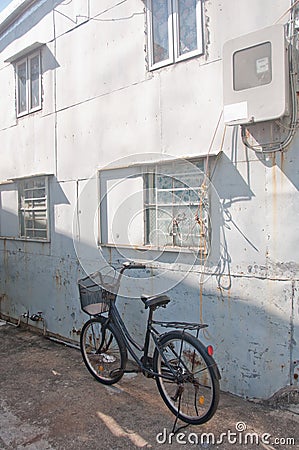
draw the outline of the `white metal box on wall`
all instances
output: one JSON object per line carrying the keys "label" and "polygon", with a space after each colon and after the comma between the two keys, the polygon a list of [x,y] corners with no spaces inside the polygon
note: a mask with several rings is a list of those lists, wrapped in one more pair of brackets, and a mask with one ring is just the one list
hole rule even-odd
{"label": "white metal box on wall", "polygon": [[226,42],[223,49],[224,122],[229,125],[254,123],[276,119],[288,114],[289,100],[289,83],[287,49],[284,26],[277,24],[236,38]]}

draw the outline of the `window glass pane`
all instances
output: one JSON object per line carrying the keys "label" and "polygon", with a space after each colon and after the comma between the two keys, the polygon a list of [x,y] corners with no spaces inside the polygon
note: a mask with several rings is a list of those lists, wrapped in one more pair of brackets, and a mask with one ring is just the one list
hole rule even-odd
{"label": "window glass pane", "polygon": [[[202,171],[203,167],[203,161],[193,163],[177,163],[157,166],[155,178],[152,173],[145,177],[147,190],[151,194],[146,196],[146,233],[147,243],[159,247],[167,246],[178,247],[188,247],[207,250],[209,241],[209,217],[208,213],[209,207],[208,192],[203,193],[201,187],[204,175]],[[156,190],[156,195],[152,194]]]}
{"label": "window glass pane", "polygon": [[39,82],[40,70],[39,55],[36,55],[36,56],[30,59],[30,108],[32,109],[38,107],[40,104],[40,84]]}
{"label": "window glass pane", "polygon": [[196,9],[197,0],[178,0],[178,12],[179,50],[179,56],[195,50],[198,48],[197,37]]}
{"label": "window glass pane", "polygon": [[25,60],[23,63],[18,65],[17,68],[17,74],[18,96],[18,113],[20,114],[27,111],[27,95],[26,91],[27,75],[27,65]]}
{"label": "window glass pane", "polygon": [[153,64],[169,59],[169,46],[168,23],[169,12],[168,5],[168,0],[152,0],[152,28],[153,50]]}
{"label": "window glass pane", "polygon": [[46,230],[37,230],[39,231],[35,231],[35,235],[34,237],[38,239],[45,239],[47,238],[47,234]]}
{"label": "window glass pane", "polygon": [[237,51],[233,56],[233,66],[234,90],[238,91],[272,83],[272,66],[271,43],[267,42],[255,46]]}
{"label": "window glass pane", "polygon": [[166,204],[164,205],[171,204],[172,204],[173,196],[173,194],[171,190],[170,191],[158,190],[157,193],[157,204],[161,205]]}
{"label": "window glass pane", "polygon": [[146,232],[146,244],[157,245],[153,236],[153,233],[156,227],[156,208],[146,208],[146,225],[147,223]]}
{"label": "window glass pane", "polygon": [[38,178],[33,178],[22,181],[19,185],[19,205],[20,231],[21,237],[40,239],[47,239],[47,229],[48,225],[47,208],[46,178],[42,177]]}

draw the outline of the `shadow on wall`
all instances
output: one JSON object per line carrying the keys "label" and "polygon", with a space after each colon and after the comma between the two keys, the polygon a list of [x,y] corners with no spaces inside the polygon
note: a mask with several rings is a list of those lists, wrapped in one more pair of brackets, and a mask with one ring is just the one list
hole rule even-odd
{"label": "shadow on wall", "polygon": [[[167,267],[162,276],[162,281],[168,289],[172,301],[166,310],[160,309],[157,313],[157,318],[197,321],[202,319],[210,325],[208,332],[202,335],[204,342],[210,342],[216,347],[216,358],[222,371],[222,388],[242,395],[267,397],[283,386],[294,382],[298,365],[292,365],[296,359],[294,342],[298,331],[295,319],[295,289],[290,279],[278,284],[266,279],[234,277],[229,274],[229,250],[225,241],[225,253],[221,255],[224,261],[201,287],[199,274],[195,265],[195,271],[173,266],[168,270],[174,254],[165,252],[152,268],[150,257],[147,273],[132,272],[132,283],[127,282],[127,291],[120,300],[121,309],[128,319],[129,328],[139,340],[144,330],[145,313],[142,303],[137,299],[141,293],[151,294],[163,266]],[[16,318],[25,312],[35,313],[41,310],[46,319],[48,330],[57,335],[72,339],[78,338],[75,333],[87,318],[80,310],[77,280],[85,275],[74,247],[71,228],[68,235],[56,230],[54,220],[54,208],[60,205],[72,206],[57,180],[53,176],[51,184],[52,219],[51,243],[32,242],[14,239],[0,239],[1,266],[0,277],[0,313]],[[133,249],[122,252],[118,249],[106,249],[106,264],[120,262],[126,259],[143,259],[143,253]],[[98,268],[100,258],[96,250],[86,243],[81,242],[85,254],[90,256],[90,267]],[[0,220],[8,220],[9,225],[16,223],[18,214],[5,210]],[[219,289],[219,276],[225,276],[231,280],[227,290]],[[3,198],[3,192],[12,194],[12,185],[1,185],[1,202]],[[225,232],[219,207],[218,214],[219,235]],[[241,182],[239,173],[231,167],[231,182],[234,176],[236,182]],[[242,194],[253,195],[243,179]],[[181,270],[186,270],[186,276],[181,276]],[[223,196],[231,192],[224,190]],[[224,164],[229,162],[224,158]]]}
{"label": "shadow on wall", "polygon": [[292,184],[299,191],[299,156],[298,152],[299,140],[298,134],[292,144],[292,151],[290,148],[284,152],[279,152],[273,153],[269,155],[265,155],[259,154],[258,156],[261,162],[267,167],[272,168],[276,167],[280,169],[281,175],[284,175]]}
{"label": "shadow on wall", "polygon": [[[217,281],[213,275],[200,289],[200,273],[190,273],[168,292],[172,300],[166,309],[160,308],[156,314],[156,319],[198,322],[202,318],[210,327],[199,336],[205,344],[212,344],[215,349],[215,357],[222,373],[221,389],[242,395],[266,398],[282,387],[296,382],[294,375],[298,374],[299,366],[292,365],[296,359],[294,341],[299,329],[296,324],[291,331],[292,311],[292,289],[291,282],[285,282],[282,287],[275,287],[273,282],[254,278],[243,280],[232,277],[232,289],[228,291],[220,291],[217,287]],[[72,248],[72,238],[55,233],[52,245],[31,242],[21,243],[13,240],[1,241],[1,247],[0,302],[0,312],[16,319],[28,310],[30,314],[42,311],[49,331],[58,336],[74,340],[78,338],[76,332],[89,317],[81,313],[76,280],[84,275],[75,255],[66,252]],[[151,293],[155,280],[161,269],[157,268],[144,271],[130,271],[132,283],[127,282],[127,296],[123,295],[119,300],[120,311],[127,322],[130,331],[138,341],[142,342],[147,312],[138,297],[143,293]],[[180,273],[172,271],[163,272],[163,279],[166,286],[172,284],[175,277],[180,278]],[[51,245],[55,246],[54,240],[59,242],[63,256],[51,251]],[[116,255],[111,254],[112,260],[116,261]]]}
{"label": "shadow on wall", "polygon": [[45,72],[50,71],[57,69],[60,66],[57,61],[55,57],[48,47],[45,45],[44,47],[43,45],[42,56],[42,69],[43,73],[47,73]]}
{"label": "shadow on wall", "polygon": [[[269,153],[260,151],[255,151],[244,146],[245,156],[249,169],[249,159],[257,157],[260,162],[267,168],[272,168],[276,166],[280,169],[282,174],[290,181],[297,190],[299,190],[299,155],[297,150],[299,145],[299,136],[297,132],[295,136],[288,147],[282,151],[273,152]],[[283,124],[281,124],[277,121],[263,122],[248,126],[250,132],[252,141],[250,144],[269,142],[276,144],[282,142],[285,138],[289,128]],[[233,132],[232,147],[231,160],[235,165],[237,161],[238,141],[240,135],[239,126],[235,126]],[[250,186],[249,174],[248,170],[248,185]]]}
{"label": "shadow on wall", "polygon": [[246,177],[245,179],[238,170],[237,155],[238,136],[234,131],[233,136],[231,160],[222,152],[219,157],[213,173],[211,175],[211,182],[216,193],[214,196],[212,191],[211,207],[212,225],[212,248],[209,260],[212,266],[217,264],[217,269],[215,273],[217,277],[219,288],[229,290],[231,286],[230,270],[231,260],[227,239],[227,231],[234,231],[237,235],[241,236],[246,245],[250,247],[256,252],[258,252],[256,244],[249,239],[246,230],[241,228],[234,217],[234,208],[231,207],[239,202],[250,202],[255,195],[251,188],[250,177],[250,166],[248,156],[242,164]]}
{"label": "shadow on wall", "polygon": [[[29,8],[27,13],[25,11],[19,24],[18,19],[14,25],[14,26],[3,32],[0,38],[0,53],[8,46],[13,42],[23,36],[36,25],[48,14],[57,6],[63,2],[63,0],[43,0],[37,2]],[[34,14],[30,14],[33,12],[34,10]]]}

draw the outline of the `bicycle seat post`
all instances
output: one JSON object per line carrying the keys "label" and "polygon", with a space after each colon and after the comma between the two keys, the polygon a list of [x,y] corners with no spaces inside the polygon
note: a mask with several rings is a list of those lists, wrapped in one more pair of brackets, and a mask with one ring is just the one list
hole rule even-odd
{"label": "bicycle seat post", "polygon": [[148,359],[148,355],[149,345],[150,341],[151,331],[150,331],[153,319],[153,315],[156,308],[155,306],[151,306],[150,308],[149,306],[149,310],[147,322],[147,326],[144,343],[143,352],[143,363],[145,366],[146,367]]}

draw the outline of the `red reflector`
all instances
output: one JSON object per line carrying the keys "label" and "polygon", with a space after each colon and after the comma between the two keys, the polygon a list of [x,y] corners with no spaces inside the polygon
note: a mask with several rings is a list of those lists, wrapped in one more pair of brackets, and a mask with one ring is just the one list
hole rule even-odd
{"label": "red reflector", "polygon": [[209,345],[207,348],[208,355],[211,356],[213,355],[214,351],[212,345]]}

